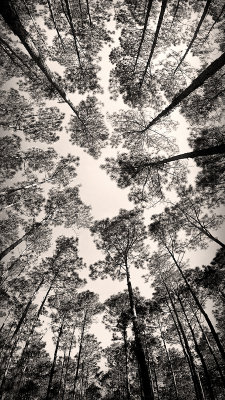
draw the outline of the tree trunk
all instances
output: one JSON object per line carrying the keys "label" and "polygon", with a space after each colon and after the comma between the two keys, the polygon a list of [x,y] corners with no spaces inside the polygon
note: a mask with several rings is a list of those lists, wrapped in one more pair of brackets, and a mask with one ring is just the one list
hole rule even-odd
{"label": "tree trunk", "polygon": [[225,65],[225,53],[223,53],[223,54],[211,63],[205,70],[200,73],[198,77],[194,79],[190,85],[180,93],[175,96],[171,103],[152,120],[143,130],[139,131],[139,133],[144,133],[163,117],[167,115],[176,108],[177,104],[178,105],[187,97],[198,88],[209,78],[215,74],[218,71]]}
{"label": "tree trunk", "polygon": [[128,354],[127,337],[127,333],[125,325],[123,328],[122,336],[123,334],[124,345],[125,361],[126,379],[126,394],[127,400],[130,400],[130,396],[129,381],[128,361]]}
{"label": "tree trunk", "polygon": [[27,304],[24,310],[18,323],[17,324],[16,328],[12,336],[11,340],[13,340],[15,336],[16,336],[19,331],[21,327],[23,322],[27,315],[30,307],[32,303],[35,296],[44,282],[44,277],[43,277],[39,284],[36,288]]}
{"label": "tree trunk", "polygon": [[223,5],[223,6],[220,13],[212,25],[210,29],[205,37],[203,43],[201,44],[204,44],[211,32],[215,25],[219,20],[225,10],[225,5]]}
{"label": "tree trunk", "polygon": [[203,336],[206,342],[210,352],[213,357],[214,360],[218,371],[220,376],[221,380],[223,383],[224,389],[225,387],[225,378],[223,374],[223,372],[220,366],[214,351],[211,345],[200,321],[198,317],[196,312],[193,309],[192,305],[189,303],[190,308],[192,312],[195,317],[200,328]]}
{"label": "tree trunk", "polygon": [[184,315],[191,333],[194,343],[196,352],[198,355],[201,361],[201,362],[204,372],[206,380],[206,383],[208,388],[208,392],[210,400],[215,400],[214,394],[213,392],[211,379],[208,369],[201,351],[199,347],[198,343],[196,339],[195,334],[188,317],[182,301],[178,293],[177,297]]}
{"label": "tree trunk", "polygon": [[179,7],[180,0],[178,0],[176,6],[173,17],[170,28],[171,28],[173,24],[177,14]]}
{"label": "tree trunk", "polygon": [[137,54],[133,70],[133,74],[135,71],[137,63],[140,53],[142,45],[144,40],[146,29],[147,29],[148,21],[151,9],[153,1],[154,0],[148,0],[147,10],[146,13],[144,25],[143,29],[142,34],[141,40],[137,51]]}
{"label": "tree trunk", "polygon": [[92,27],[92,23],[90,11],[89,4],[89,0],[86,0],[87,10],[87,12],[88,14],[90,27]]}
{"label": "tree trunk", "polygon": [[66,368],[64,378],[64,384],[62,394],[62,400],[64,400],[65,391],[66,391],[67,378],[69,365],[70,361],[70,357],[72,349],[74,336],[75,329],[75,325],[74,323],[73,327],[70,343],[69,352],[67,358]]}
{"label": "tree trunk", "polygon": [[168,251],[172,258],[182,277],[193,298],[194,299],[197,306],[204,317],[208,325],[216,343],[221,355],[223,360],[225,361],[225,352],[223,347],[212,323],[206,312],[202,306],[195,293],[193,289],[192,289],[179,264],[175,258],[172,252],[167,248]]}
{"label": "tree trunk", "polygon": [[185,333],[184,329],[177,312],[176,307],[173,300],[169,290],[164,280],[163,282],[170,300],[171,305],[173,309],[179,328],[183,338],[186,351],[188,355],[188,357],[190,368],[191,373],[197,400],[203,400],[203,396],[201,388],[198,377],[194,360],[188,341],[187,337]]}
{"label": "tree trunk", "polygon": [[187,48],[185,52],[178,65],[174,71],[175,74],[176,72],[184,60],[191,48],[197,36],[203,22],[205,18],[208,11],[209,7],[211,3],[211,0],[207,0],[201,17],[196,29],[190,43]]}
{"label": "tree trunk", "polygon": [[39,52],[33,44],[29,34],[23,26],[20,20],[12,6],[10,5],[9,0],[2,0],[0,4],[0,12],[5,22],[11,29],[16,36],[18,36],[21,42],[33,60],[41,70],[49,82],[56,91],[69,106],[79,119],[80,120],[79,116],[75,108],[72,103],[67,97],[65,92],[63,88],[61,88],[53,76],[47,65],[45,63],[42,57]]}
{"label": "tree trunk", "polygon": [[178,160],[191,158],[202,157],[213,155],[224,154],[225,152],[225,143],[218,145],[207,148],[196,150],[190,152],[184,153],[169,157],[165,159],[159,160],[155,162],[151,162],[142,164],[141,167],[155,167]]}
{"label": "tree trunk", "polygon": [[2,252],[0,254],[0,260],[2,259],[18,246],[20,244],[30,235],[38,228],[41,226],[43,221],[38,223],[33,224],[33,225],[29,231],[28,231],[20,238],[12,244]]}
{"label": "tree trunk", "polygon": [[73,40],[74,38],[75,49],[77,56],[80,68],[81,72],[82,71],[82,67],[81,62],[80,55],[77,43],[76,34],[74,26],[70,9],[69,0],[65,0],[66,8],[69,21],[70,27],[72,32]]}
{"label": "tree trunk", "polygon": [[81,355],[82,351],[84,335],[85,328],[86,324],[87,315],[87,311],[86,309],[84,316],[84,318],[82,326],[80,342],[79,347],[77,362],[76,371],[74,379],[74,384],[72,398],[73,400],[75,396],[76,385],[78,377],[78,375],[80,364]]}
{"label": "tree trunk", "polygon": [[52,384],[53,378],[54,375],[56,362],[59,345],[63,330],[64,321],[64,317],[63,316],[59,331],[56,344],[53,361],[52,364],[49,377],[49,380],[47,392],[45,400],[49,400],[50,396],[50,392]]}
{"label": "tree trunk", "polygon": [[169,363],[170,369],[170,371],[172,376],[173,384],[174,386],[176,399],[179,400],[179,397],[177,387],[175,374],[173,368],[172,362],[170,357],[169,350],[167,348],[166,342],[163,334],[161,324],[159,318],[158,319],[158,324],[160,332],[160,334],[163,344],[166,354]]}
{"label": "tree trunk", "polygon": [[142,343],[138,321],[134,301],[133,291],[130,279],[130,274],[128,265],[126,260],[125,264],[128,290],[130,303],[130,307],[132,316],[133,324],[133,328],[135,339],[135,351],[137,359],[139,364],[141,377],[142,386],[144,395],[144,400],[154,400],[154,395],[150,377],[146,360]]}
{"label": "tree trunk", "polygon": [[61,43],[62,47],[65,53],[65,49],[63,41],[57,26],[54,16],[52,7],[51,2],[51,0],[47,0],[49,10],[51,17],[52,20],[56,31],[59,39]]}
{"label": "tree trunk", "polygon": [[152,46],[148,60],[142,77],[140,81],[140,88],[142,87],[145,77],[145,76],[150,65],[151,60],[157,43],[159,33],[163,20],[164,14],[166,9],[167,1],[169,0],[162,0],[162,2],[161,9],[159,17],[155,34]]}

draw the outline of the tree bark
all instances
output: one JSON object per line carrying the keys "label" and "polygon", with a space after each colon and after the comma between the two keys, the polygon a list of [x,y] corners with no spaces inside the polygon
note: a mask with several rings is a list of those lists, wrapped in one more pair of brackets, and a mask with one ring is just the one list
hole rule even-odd
{"label": "tree bark", "polygon": [[179,264],[175,258],[172,252],[167,248],[168,251],[172,258],[182,277],[195,302],[202,315],[203,315],[208,325],[216,343],[221,355],[222,358],[225,362],[225,352],[221,342],[220,341],[219,337],[208,315],[202,306],[198,298],[195,293],[195,292],[190,285],[181,268]]}
{"label": "tree bark", "polygon": [[160,13],[154,38],[152,46],[148,60],[142,77],[140,81],[140,88],[142,87],[145,77],[145,76],[150,65],[151,60],[157,43],[159,33],[163,20],[164,14],[166,9],[167,1],[169,0],[162,0],[161,10]]}
{"label": "tree bark", "polygon": [[126,380],[126,392],[127,400],[130,400],[130,395],[129,382],[129,378],[128,361],[128,354],[127,337],[127,333],[126,328],[124,325],[122,333],[124,342],[124,346],[125,360]]}
{"label": "tree bark", "polygon": [[81,72],[82,71],[82,67],[81,62],[80,55],[77,43],[76,33],[75,30],[71,13],[70,9],[69,0],[65,0],[66,8],[69,21],[70,27],[72,32],[73,40],[74,38],[75,49],[77,56],[80,68]]}
{"label": "tree bark", "polygon": [[139,131],[139,133],[144,133],[163,117],[167,115],[172,111],[187,97],[203,84],[206,80],[212,76],[218,71],[225,65],[225,53],[222,54],[222,55],[215,60],[203,71],[199,74],[197,78],[195,78],[189,86],[180,93],[175,96],[171,103],[154,118],[143,130]]}
{"label": "tree bark", "polygon": [[58,28],[55,20],[53,11],[51,3],[51,0],[47,0],[49,10],[51,17],[52,20],[56,31],[59,39],[61,43],[62,47],[65,53],[65,49],[63,41]]}
{"label": "tree bark", "polygon": [[206,383],[208,388],[208,392],[210,400],[215,400],[214,394],[213,391],[211,379],[208,369],[201,351],[198,344],[195,334],[188,317],[182,301],[178,293],[177,297],[184,315],[191,333],[194,343],[196,352],[198,355],[201,361],[201,362],[204,372],[206,380]]}
{"label": "tree bark", "polygon": [[225,10],[225,5],[223,5],[223,6],[220,13],[212,25],[210,29],[204,39],[203,44],[204,44],[211,32],[215,25],[219,20]]}
{"label": "tree bark", "polygon": [[75,396],[76,385],[78,377],[78,375],[80,364],[81,355],[82,351],[83,344],[84,334],[86,323],[87,315],[88,311],[86,309],[85,311],[84,318],[82,326],[80,342],[79,347],[77,362],[76,371],[74,379],[74,384],[72,398],[73,400]]}
{"label": "tree bark", "polygon": [[187,48],[183,56],[178,64],[178,65],[174,71],[175,74],[176,72],[184,60],[191,48],[197,36],[203,22],[205,18],[209,8],[210,4],[211,4],[211,0],[207,0],[201,17],[196,29],[194,33],[190,43]]}
{"label": "tree bark", "polygon": [[69,365],[70,361],[70,357],[72,349],[74,336],[75,329],[75,325],[74,323],[73,327],[70,343],[69,352],[67,358],[66,368],[64,378],[64,382],[62,394],[62,400],[64,400],[65,391],[66,391],[67,378]]}
{"label": "tree bark", "polygon": [[148,0],[147,10],[146,13],[144,25],[143,29],[142,34],[141,40],[139,45],[135,62],[133,70],[133,74],[135,71],[136,67],[140,53],[142,45],[144,40],[146,29],[147,29],[148,21],[151,9],[153,1],[154,0]]}
{"label": "tree bark", "polygon": [[79,117],[79,115],[72,103],[67,97],[65,92],[63,88],[59,86],[48,67],[45,63],[42,57],[38,51],[33,44],[29,34],[23,26],[20,20],[15,11],[8,0],[2,0],[0,4],[0,13],[6,23],[11,29],[16,36],[18,36],[21,42],[33,60],[44,74],[48,81],[60,96],[69,106],[82,123]]}
{"label": "tree bark", "polygon": [[2,259],[18,246],[20,244],[30,235],[37,229],[42,225],[43,221],[38,223],[33,224],[33,225],[29,231],[28,231],[20,238],[12,244],[2,252],[0,254],[0,260]]}
{"label": "tree bark", "polygon": [[54,356],[50,372],[49,379],[48,387],[46,396],[45,400],[49,400],[50,396],[50,392],[52,384],[53,378],[54,375],[56,362],[58,350],[60,342],[61,337],[63,332],[64,318],[63,316],[59,331],[58,335],[55,349],[54,354]]}
{"label": "tree bark", "polygon": [[154,395],[150,377],[146,360],[142,343],[138,321],[136,311],[134,300],[132,285],[131,284],[129,268],[126,260],[125,264],[126,270],[126,274],[130,306],[132,316],[133,324],[133,328],[135,339],[135,350],[137,359],[140,369],[141,379],[144,396],[144,400],[154,400]]}
{"label": "tree bark", "polygon": [[163,334],[161,324],[159,318],[158,319],[158,324],[160,332],[160,334],[163,344],[166,354],[169,363],[170,369],[170,371],[172,376],[173,384],[174,386],[176,399],[179,400],[179,397],[177,387],[175,374],[173,368],[172,362],[170,357],[169,350],[167,348],[166,342]]}

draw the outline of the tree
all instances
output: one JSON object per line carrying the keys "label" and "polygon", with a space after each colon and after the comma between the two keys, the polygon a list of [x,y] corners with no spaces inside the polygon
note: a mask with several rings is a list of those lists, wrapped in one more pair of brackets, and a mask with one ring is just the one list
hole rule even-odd
{"label": "tree", "polygon": [[130,264],[134,263],[137,266],[139,266],[145,253],[143,240],[147,237],[143,223],[143,218],[140,211],[136,210],[130,211],[121,210],[118,216],[111,220],[107,219],[100,221],[96,221],[91,228],[91,232],[97,236],[95,240],[98,249],[102,249],[106,256],[105,260],[97,263],[91,266],[91,276],[95,278],[99,275],[103,278],[109,275],[114,279],[117,278],[126,277],[130,304],[130,311],[132,315],[132,319],[135,342],[135,352],[140,368],[142,386],[145,399],[154,399],[153,391],[145,356],[141,336],[139,332],[139,323],[134,300],[134,297],[130,274]]}

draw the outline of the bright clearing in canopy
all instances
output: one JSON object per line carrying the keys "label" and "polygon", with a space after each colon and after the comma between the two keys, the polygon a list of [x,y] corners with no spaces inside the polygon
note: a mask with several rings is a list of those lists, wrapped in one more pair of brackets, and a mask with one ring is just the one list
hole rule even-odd
{"label": "bright clearing in canopy", "polygon": [[1,24],[0,47],[1,65],[0,138],[1,150],[0,195],[1,229],[0,250],[1,340],[0,399],[64,400],[188,400],[222,400],[225,396],[225,270],[224,216],[225,146],[224,115],[225,73],[224,32],[225,8],[223,0],[2,0],[0,4]]}

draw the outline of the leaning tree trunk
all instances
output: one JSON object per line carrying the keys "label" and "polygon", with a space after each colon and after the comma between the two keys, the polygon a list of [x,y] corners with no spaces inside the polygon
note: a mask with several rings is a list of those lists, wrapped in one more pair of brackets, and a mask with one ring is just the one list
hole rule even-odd
{"label": "leaning tree trunk", "polygon": [[88,311],[86,309],[84,316],[84,318],[82,326],[80,342],[79,347],[77,362],[76,371],[74,379],[74,384],[72,398],[73,400],[75,397],[75,393],[78,376],[78,372],[79,372],[81,356],[83,345],[84,335],[86,324],[87,315]]}
{"label": "leaning tree trunk", "polygon": [[5,22],[11,29],[16,36],[18,36],[21,42],[33,60],[44,74],[48,81],[60,96],[69,106],[75,114],[80,120],[79,115],[77,111],[70,100],[68,99],[66,94],[64,90],[58,83],[55,79],[36,47],[34,46],[29,34],[24,27],[21,22],[18,16],[13,7],[8,0],[2,0],[0,3],[0,12]]}
{"label": "leaning tree trunk", "polygon": [[223,54],[211,63],[205,70],[201,72],[197,78],[193,80],[191,84],[185,89],[180,93],[175,96],[171,103],[152,120],[143,130],[139,131],[139,133],[143,133],[146,131],[165,116],[166,116],[172,111],[187,97],[203,84],[206,80],[212,76],[218,71],[225,65],[225,53],[223,53]]}
{"label": "leaning tree trunk", "polygon": [[197,36],[203,22],[205,18],[209,8],[211,1],[212,0],[207,0],[201,17],[196,29],[194,33],[190,43],[187,48],[184,54],[179,63],[174,71],[175,74],[176,72],[184,60],[191,48]]}
{"label": "leaning tree trunk", "polygon": [[137,360],[140,368],[140,372],[142,385],[144,396],[144,400],[154,400],[154,394],[152,386],[145,355],[142,343],[138,321],[136,311],[134,300],[132,285],[131,284],[129,268],[126,260],[125,264],[126,270],[126,274],[128,290],[129,297],[130,303],[130,308],[132,316],[133,324],[133,328],[135,340],[135,351]]}
{"label": "leaning tree trunk", "polygon": [[123,330],[122,332],[124,343],[125,362],[126,378],[126,392],[127,400],[130,400],[130,396],[129,379],[128,362],[128,352],[127,337],[127,333],[126,326],[123,326]]}
{"label": "leaning tree trunk", "polygon": [[145,76],[150,65],[153,54],[156,46],[160,29],[162,24],[165,11],[168,0],[162,0],[161,10],[160,13],[159,17],[155,34],[152,46],[148,60],[142,77],[140,81],[140,88],[142,87],[145,77]]}
{"label": "leaning tree trunk", "polygon": [[170,292],[164,280],[163,279],[163,283],[167,292],[173,310],[177,321],[178,326],[184,342],[185,350],[188,356],[189,363],[191,375],[192,375],[192,379],[196,395],[196,399],[199,400],[203,400],[203,396],[201,388],[198,377],[194,360],[188,341],[187,337],[177,311],[175,304],[173,300]]}
{"label": "leaning tree trunk", "polygon": [[64,378],[64,383],[62,391],[62,395],[61,399],[64,400],[64,397],[66,389],[67,380],[69,365],[70,361],[70,357],[72,349],[74,338],[75,329],[76,325],[74,324],[73,326],[72,335],[71,335],[69,351],[67,358],[65,373]]}
{"label": "leaning tree trunk", "polygon": [[67,15],[68,15],[69,23],[72,33],[72,34],[74,41],[75,49],[77,56],[80,68],[81,72],[82,70],[82,68],[80,55],[77,42],[76,34],[75,30],[71,13],[70,9],[69,0],[65,0]]}
{"label": "leaning tree trunk", "polygon": [[58,28],[56,23],[52,7],[51,2],[51,0],[47,0],[49,10],[51,17],[52,20],[56,31],[59,39],[61,43],[62,47],[65,53],[65,49],[63,41]]}
{"label": "leaning tree trunk", "polygon": [[54,352],[54,356],[50,372],[48,386],[47,393],[45,399],[45,400],[49,400],[50,396],[50,392],[52,384],[54,374],[55,370],[56,363],[58,350],[60,342],[61,337],[63,332],[64,318],[63,316],[59,331],[56,344],[55,350]]}
{"label": "leaning tree trunk", "polygon": [[146,14],[145,19],[144,26],[143,28],[141,40],[137,51],[137,54],[134,66],[133,68],[133,72],[135,72],[136,67],[140,53],[142,45],[144,40],[146,29],[147,29],[148,21],[151,9],[153,1],[154,0],[149,0],[148,2]]}
{"label": "leaning tree trunk", "polygon": [[195,292],[190,285],[181,268],[179,264],[175,258],[172,252],[166,247],[183,279],[194,300],[199,310],[204,317],[208,325],[216,343],[221,355],[222,358],[225,362],[225,351],[220,340],[218,335],[208,315],[202,306]]}
{"label": "leaning tree trunk", "polygon": [[170,28],[171,28],[175,20],[179,7],[180,0],[178,0],[176,6],[173,17]]}
{"label": "leaning tree trunk", "polygon": [[160,334],[163,344],[167,358],[170,367],[170,371],[172,376],[173,384],[174,386],[176,399],[179,400],[179,397],[177,387],[176,379],[172,363],[170,356],[169,351],[167,348],[167,347],[163,332],[162,331],[162,327],[159,318],[158,319],[158,324],[160,332]]}
{"label": "leaning tree trunk", "polygon": [[0,260],[4,258],[7,255],[19,245],[27,238],[38,228],[41,226],[44,220],[41,221],[41,222],[33,224],[33,225],[30,230],[27,231],[23,236],[13,243],[7,248],[2,252],[0,254]]}
{"label": "leaning tree trunk", "polygon": [[208,392],[210,400],[215,400],[214,394],[213,391],[211,379],[206,363],[199,346],[193,329],[184,307],[183,301],[182,301],[180,296],[178,293],[177,297],[187,323],[191,333],[195,347],[196,352],[200,359],[204,372],[206,380],[206,384],[208,388]]}

